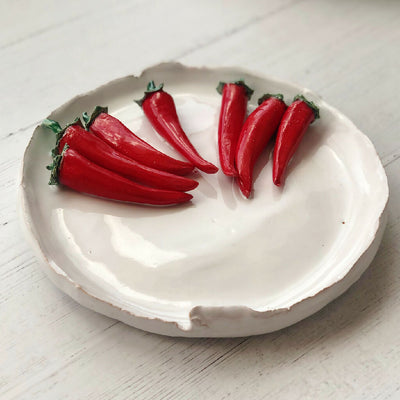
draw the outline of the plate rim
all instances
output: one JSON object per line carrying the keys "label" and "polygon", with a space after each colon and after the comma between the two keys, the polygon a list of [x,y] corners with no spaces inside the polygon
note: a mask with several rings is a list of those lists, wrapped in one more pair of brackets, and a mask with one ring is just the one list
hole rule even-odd
{"label": "plate rim", "polygon": [[[265,80],[273,80],[276,84],[288,85],[305,94],[311,95],[326,107],[344,117],[349,124],[371,145],[375,156],[383,172],[385,192],[385,198],[383,207],[368,236],[368,242],[359,256],[349,267],[346,273],[330,284],[312,295],[303,298],[288,306],[260,311],[244,305],[236,306],[207,306],[197,305],[192,307],[189,312],[189,317],[191,324],[188,329],[183,328],[177,321],[169,321],[157,316],[149,316],[137,315],[126,307],[122,308],[85,290],[82,286],[71,279],[63,269],[56,264],[49,261],[33,229],[33,221],[28,210],[28,200],[24,188],[24,168],[26,158],[40,124],[35,127],[23,155],[18,174],[18,211],[20,224],[24,233],[45,273],[56,286],[83,306],[105,315],[119,320],[137,328],[170,336],[213,337],[224,337],[247,336],[270,332],[278,329],[256,331],[239,335],[207,332],[208,325],[203,315],[223,314],[223,318],[236,319],[238,315],[246,315],[267,320],[283,314],[287,314],[294,309],[312,300],[324,297],[329,292],[340,286],[351,273],[355,273],[357,277],[339,289],[340,293],[329,297],[326,301],[322,301],[318,308],[304,316],[277,328],[280,329],[290,325],[314,313],[339,296],[353,284],[369,266],[379,247],[387,221],[387,208],[389,196],[389,187],[386,173],[375,147],[370,139],[343,113],[327,103],[317,94],[309,89],[287,80],[283,80],[256,70],[234,66],[195,66],[187,65],[177,62],[162,62],[143,69],[140,74],[136,75],[131,74],[111,80],[89,91],[75,96],[52,111],[46,119],[61,111],[78,100],[106,87],[128,79],[141,79],[143,75],[154,69],[161,68],[171,68],[190,69],[198,71],[221,71],[221,74],[233,70]],[[371,259],[359,267],[359,262],[368,253],[372,253]]]}

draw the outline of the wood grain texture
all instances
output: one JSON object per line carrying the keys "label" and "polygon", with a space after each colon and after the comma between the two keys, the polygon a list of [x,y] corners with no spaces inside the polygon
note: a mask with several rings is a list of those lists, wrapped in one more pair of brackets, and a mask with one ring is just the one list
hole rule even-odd
{"label": "wood grain texture", "polygon": [[[2,95],[0,111],[0,256],[0,399],[174,399],[400,399],[400,212],[400,122],[396,94],[399,83],[400,51],[400,3],[396,1],[253,1],[111,1],[63,2],[17,0],[13,2],[0,2],[0,91]],[[168,59],[195,65],[238,65],[293,81],[317,91],[324,99],[344,112],[371,138],[385,166],[390,186],[389,221],[380,250],[369,269],[349,291],[313,316],[291,327],[268,335],[237,339],[176,339],[145,333],[85,309],[56,289],[40,269],[19,228],[16,204],[16,180],[23,152],[34,128],[49,112],[70,98],[117,77],[138,72],[148,66]]]}

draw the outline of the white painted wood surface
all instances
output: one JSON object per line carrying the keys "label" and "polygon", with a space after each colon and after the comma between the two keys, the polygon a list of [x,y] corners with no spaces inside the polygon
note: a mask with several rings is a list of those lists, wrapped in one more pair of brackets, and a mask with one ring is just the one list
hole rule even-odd
{"label": "white painted wood surface", "polygon": [[[288,0],[258,1],[155,1],[52,1],[2,0],[0,4],[0,182],[1,186],[0,207],[0,399],[380,399],[400,399],[400,125],[398,94],[400,83],[400,4],[397,0],[367,1]],[[16,205],[16,179],[23,151],[35,126],[52,110],[70,98],[117,77],[138,73],[147,66],[166,60],[180,61],[190,65],[238,65],[270,74],[311,88],[350,117],[372,140],[384,164],[390,184],[389,220],[380,251],[363,277],[345,294],[315,315],[282,331],[257,337],[237,339],[177,339],[148,334],[84,309],[55,288],[39,268],[19,228]]]}

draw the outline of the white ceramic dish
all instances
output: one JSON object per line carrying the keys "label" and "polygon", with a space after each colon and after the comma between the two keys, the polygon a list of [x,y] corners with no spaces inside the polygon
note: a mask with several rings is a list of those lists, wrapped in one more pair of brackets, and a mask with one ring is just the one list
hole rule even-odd
{"label": "white ceramic dish", "polygon": [[205,158],[218,165],[216,135],[220,98],[215,89],[218,82],[243,78],[255,91],[251,104],[264,92],[283,93],[287,101],[300,91],[320,106],[321,118],[308,131],[290,166],[290,172],[283,189],[274,188],[271,178],[271,147],[266,150],[257,166],[254,196],[251,200],[244,199],[233,181],[219,172],[215,175],[196,174],[200,184],[190,205],[158,208],[124,204],[94,198],[67,190],[48,186],[48,171],[44,168],[50,161],[49,152],[55,141],[51,134],[40,127],[36,128],[24,156],[19,198],[21,214],[28,236],[44,269],[59,288],[85,306],[138,328],[167,335],[201,337],[243,336],[270,332],[292,324],[310,315],[338,296],[357,280],[373,259],[383,234],[388,191],[386,175],[372,144],[347,118],[306,89],[236,68],[200,69],[169,63],[149,68],[138,78],[131,76],[111,82],[87,94],[75,98],[48,116],[65,124],[84,111],[90,111],[97,105],[108,105],[110,113],[118,117],[140,136],[166,153],[179,157],[152,129],[133,99],[140,98],[148,81],[164,82],[166,90],[174,96],[183,126],[195,146]]}

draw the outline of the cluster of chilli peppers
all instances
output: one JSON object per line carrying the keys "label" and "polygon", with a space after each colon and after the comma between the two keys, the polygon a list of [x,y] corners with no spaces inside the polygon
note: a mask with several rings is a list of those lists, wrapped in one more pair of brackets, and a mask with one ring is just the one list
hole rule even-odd
{"label": "cluster of chilli peppers", "polygon": [[[178,160],[159,151],[137,136],[120,121],[109,114],[106,107],[96,107],[91,116],[82,113],[83,124],[79,118],[63,129],[58,122],[47,119],[42,124],[56,134],[56,145],[52,152],[54,162],[46,168],[51,170],[50,184],[61,184],[79,192],[114,200],[152,205],[172,205],[189,201],[193,196],[185,192],[195,189],[199,182],[185,176],[192,172],[195,167],[204,172],[213,174],[219,170],[216,166],[202,158],[189,140],[180,123],[172,96],[163,90],[163,85],[156,86],[152,80],[148,85],[143,97],[137,102],[155,130],[186,158],[187,162]],[[254,92],[242,81],[231,83],[220,83],[217,89],[222,95],[222,103],[218,133],[219,154],[222,170],[226,175],[238,178],[239,186],[244,196],[249,197],[252,187],[252,175],[255,162],[273,135],[278,129],[273,166],[273,182],[279,186],[282,182],[285,169],[309,124],[318,118],[318,108],[302,96],[298,96],[288,108],[284,102],[282,95],[265,95],[259,99],[259,107],[246,118],[247,103]]]}
{"label": "cluster of chilli peppers", "polygon": [[288,107],[284,101],[282,94],[265,94],[258,101],[258,106],[246,119],[247,105],[254,91],[242,81],[229,83],[220,82],[216,90],[222,95],[222,102],[219,122],[218,137],[219,156],[222,170],[226,175],[237,178],[240,190],[247,199],[251,195],[253,183],[253,171],[255,163],[266,146],[277,131],[275,148],[273,158],[273,183],[280,187],[283,183],[286,169],[308,127],[315,119],[319,118],[319,110],[314,103],[308,100],[303,95],[297,95]]}
{"label": "cluster of chilli peppers", "polygon": [[43,122],[44,126],[52,130],[57,136],[56,146],[53,150],[53,164],[47,167],[51,171],[50,184],[61,184],[79,192],[114,200],[152,205],[172,205],[186,202],[192,199],[192,195],[185,192],[192,190],[198,186],[198,182],[190,178],[183,176],[192,172],[195,167],[207,173],[216,173],[218,168],[202,158],[190,142],[179,121],[173,99],[170,95],[162,90],[163,86],[156,87],[151,80],[142,100],[136,101],[141,107],[156,131],[162,136],[189,161],[185,162],[173,158],[159,151],[137,136],[120,121],[109,114],[106,107],[96,107],[91,116],[83,113],[84,125],[79,118],[63,129],[58,122],[48,119]]}

